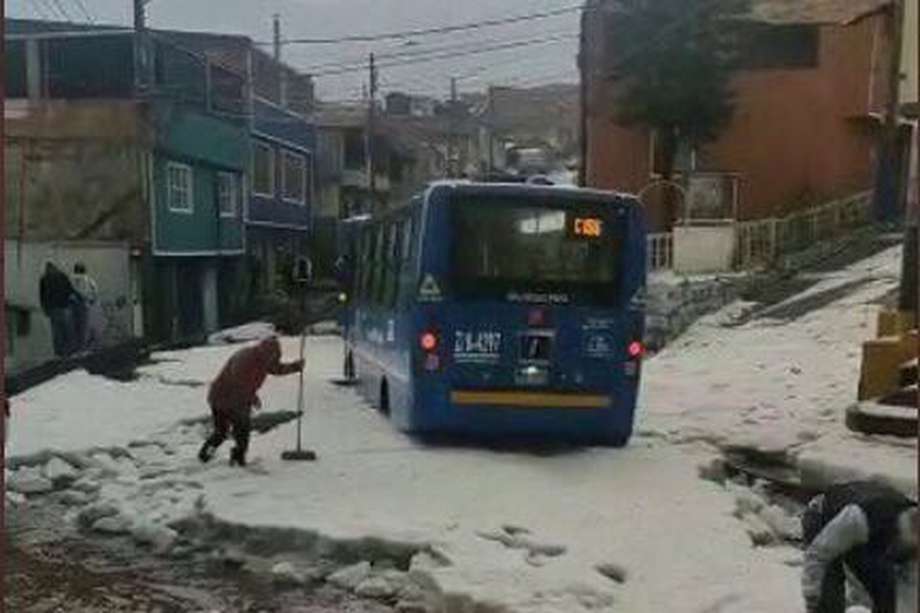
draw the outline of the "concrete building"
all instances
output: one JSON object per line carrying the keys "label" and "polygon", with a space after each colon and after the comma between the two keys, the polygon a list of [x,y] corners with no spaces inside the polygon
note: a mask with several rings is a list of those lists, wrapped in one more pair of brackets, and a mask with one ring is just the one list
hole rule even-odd
{"label": "concrete building", "polygon": [[[687,182],[694,173],[705,173],[706,187],[717,192],[719,216],[747,220],[782,215],[796,209],[873,187],[874,152],[888,96],[891,59],[892,23],[889,0],[755,0],[741,40],[744,64],[733,79],[737,107],[730,123],[715,141],[680,157],[680,180]],[[589,186],[639,192],[659,176],[660,164],[653,133],[641,127],[622,125],[616,121],[614,100],[622,84],[610,77],[617,60],[610,34],[617,17],[617,0],[588,0],[582,49],[586,114],[586,179]],[[652,228],[668,228],[673,221],[660,203],[651,202],[649,216]]]}

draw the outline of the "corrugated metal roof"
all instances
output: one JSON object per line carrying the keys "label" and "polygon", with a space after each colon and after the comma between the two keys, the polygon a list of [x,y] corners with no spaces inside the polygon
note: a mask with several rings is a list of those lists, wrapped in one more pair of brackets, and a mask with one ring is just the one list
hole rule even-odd
{"label": "corrugated metal roof", "polygon": [[779,24],[844,24],[858,19],[881,9],[891,4],[893,0],[755,0],[752,7],[752,14],[757,21]]}

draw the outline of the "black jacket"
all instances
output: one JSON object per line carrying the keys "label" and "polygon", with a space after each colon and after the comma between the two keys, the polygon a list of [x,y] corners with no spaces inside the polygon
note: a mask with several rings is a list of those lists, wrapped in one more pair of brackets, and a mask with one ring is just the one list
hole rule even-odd
{"label": "black jacket", "polygon": [[831,521],[845,508],[850,505],[857,505],[866,516],[869,529],[869,542],[863,546],[868,554],[884,555],[894,543],[897,537],[897,520],[901,513],[916,504],[892,487],[869,481],[852,482],[831,487],[825,494],[822,518],[825,525]]}
{"label": "black jacket", "polygon": [[77,295],[69,279],[66,274],[59,270],[44,273],[40,281],[40,300],[42,309],[46,314],[51,310],[69,308],[77,297]]}

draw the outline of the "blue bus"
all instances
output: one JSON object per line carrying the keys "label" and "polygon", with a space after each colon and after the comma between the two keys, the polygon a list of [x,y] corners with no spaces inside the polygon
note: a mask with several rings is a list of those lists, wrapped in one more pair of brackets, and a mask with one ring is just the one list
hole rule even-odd
{"label": "blue bus", "polygon": [[355,239],[345,339],[345,376],[354,378],[360,392],[400,429],[410,433],[451,433],[487,437],[525,437],[543,441],[624,446],[632,434],[643,352],[646,234],[640,205],[634,197],[616,193],[550,186],[449,182],[432,185],[406,207],[351,227]]}

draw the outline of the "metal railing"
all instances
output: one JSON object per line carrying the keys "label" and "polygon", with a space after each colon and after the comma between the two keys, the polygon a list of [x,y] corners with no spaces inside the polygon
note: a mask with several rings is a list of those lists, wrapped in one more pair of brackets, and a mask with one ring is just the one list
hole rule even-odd
{"label": "metal railing", "polygon": [[[771,218],[734,224],[735,232],[734,266],[735,270],[750,270],[769,266],[782,256],[802,251],[820,242],[838,238],[848,231],[869,223],[871,218],[872,192],[865,191],[846,198],[798,212],[782,218]],[[647,254],[648,271],[653,272],[672,269],[674,261],[673,235],[669,233],[649,234]]]}
{"label": "metal railing", "polygon": [[751,222],[736,223],[735,268],[745,270],[770,265],[778,257],[807,249],[817,243],[837,238],[846,232],[869,222],[871,213],[872,192],[863,192],[840,200],[792,214],[783,218],[773,218]]}
{"label": "metal railing", "polygon": [[649,272],[654,272],[664,270],[670,270],[673,266],[673,233],[658,233],[647,235],[647,268]]}

